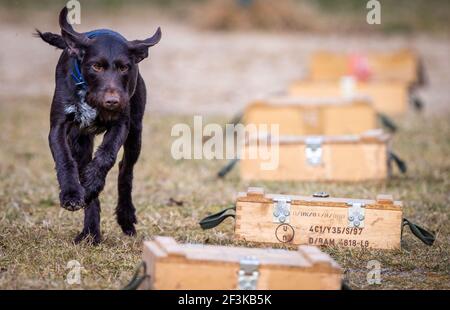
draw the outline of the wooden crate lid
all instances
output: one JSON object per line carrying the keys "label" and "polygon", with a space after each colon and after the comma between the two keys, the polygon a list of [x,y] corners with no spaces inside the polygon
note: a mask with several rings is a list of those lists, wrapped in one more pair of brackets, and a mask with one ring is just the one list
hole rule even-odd
{"label": "wooden crate lid", "polygon": [[[403,59],[406,57],[416,58],[417,54],[415,50],[408,48],[398,48],[400,49],[389,50],[391,51],[379,50],[372,50],[360,51],[359,54],[365,55],[373,57],[380,57],[392,59]],[[323,57],[327,58],[328,57],[332,57],[334,56],[339,58],[343,57],[347,58],[350,54],[353,54],[348,51],[340,51],[342,50],[337,51],[333,50],[320,49],[313,52],[312,56]]]}
{"label": "wooden crate lid", "polygon": [[273,268],[307,269],[313,272],[341,273],[341,267],[327,254],[320,251],[317,247],[311,246],[299,246],[297,251],[293,251],[281,249],[261,248],[252,248],[195,244],[178,244],[173,238],[169,237],[156,236],[153,241],[144,241],[144,252],[150,251],[157,260],[170,261],[187,261],[208,264],[214,263],[238,265],[242,259],[249,257],[256,258],[259,262],[260,268],[268,267]]}
{"label": "wooden crate lid", "polygon": [[268,203],[272,203],[276,200],[282,198],[286,199],[286,198],[290,199],[292,205],[307,205],[321,207],[343,207],[348,208],[348,203],[352,202],[364,204],[366,209],[393,210],[401,211],[403,206],[402,201],[395,201],[391,195],[381,194],[376,196],[376,199],[371,200],[369,199],[357,199],[349,198],[321,197],[293,195],[265,194],[263,189],[258,187],[249,187],[247,192],[238,193],[237,202],[247,202]]}
{"label": "wooden crate lid", "polygon": [[[360,97],[368,96],[359,88],[369,89],[372,87],[380,88],[381,87],[401,87],[408,88],[410,83],[406,81],[398,80],[376,80],[364,81],[356,80],[355,83],[356,88],[354,96],[362,96]],[[304,78],[295,80],[290,84],[290,88],[301,87],[306,87],[316,89],[321,89],[325,87],[329,88],[332,87],[341,90],[341,79],[321,80],[316,80],[309,78]],[[373,101],[370,96],[369,95],[369,100]],[[328,98],[326,97],[315,97],[318,98]]]}
{"label": "wooden crate lid", "polygon": [[317,141],[320,141],[321,144],[346,144],[365,143],[369,143],[386,144],[390,140],[392,136],[381,129],[373,129],[360,134],[342,135],[333,135],[311,136],[289,135],[280,135],[277,139],[276,137],[272,137],[266,132],[261,133],[257,136],[252,135],[247,139],[246,144],[255,143],[259,141],[270,141],[270,143],[289,144],[305,144],[313,138]]}
{"label": "wooden crate lid", "polygon": [[325,97],[305,97],[288,95],[271,96],[264,98],[259,99],[254,101],[247,106],[247,110],[252,108],[264,106],[276,107],[285,106],[298,106],[307,107],[330,106],[334,106],[339,105],[344,106],[358,104],[370,106],[373,104],[372,98],[366,95],[356,93],[358,94],[351,96]]}
{"label": "wooden crate lid", "polygon": [[319,50],[313,53],[311,60],[311,66],[320,65],[331,62],[334,63],[339,62],[347,64],[349,60],[352,55],[360,55],[363,57],[367,58],[369,62],[383,62],[383,63],[396,65],[397,64],[404,64],[404,63],[416,65],[418,61],[418,56],[416,52],[410,49],[404,48],[400,49],[391,51],[367,51],[360,53],[350,53],[345,51],[341,51]]}

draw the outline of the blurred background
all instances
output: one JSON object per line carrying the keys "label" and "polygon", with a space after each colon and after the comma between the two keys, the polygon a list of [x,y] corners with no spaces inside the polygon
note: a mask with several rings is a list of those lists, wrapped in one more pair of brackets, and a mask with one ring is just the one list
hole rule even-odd
{"label": "blurred background", "polygon": [[[445,0],[382,0],[381,25],[370,25],[366,23],[367,1],[357,0],[209,0],[157,0],[139,1],[100,0],[95,1],[81,1],[81,24],[74,27],[81,32],[97,28],[112,28],[118,30],[129,39],[144,38],[152,34],[160,24],[163,31],[163,39],[159,45],[152,49],[150,60],[143,63],[141,71],[150,87],[150,104],[153,111],[184,113],[221,113],[232,114],[255,97],[274,91],[282,90],[293,80],[306,76],[309,57],[314,50],[321,49],[343,51],[356,51],[373,50],[388,51],[400,48],[412,48],[423,58],[426,73],[430,84],[419,93],[427,103],[426,114],[448,109],[448,87],[450,80],[449,56],[450,52],[448,19],[450,15],[450,2]],[[54,67],[60,53],[32,36],[35,27],[44,31],[58,32],[57,14],[67,1],[47,0],[42,1],[0,0],[0,41],[3,45],[0,51],[0,98],[11,100],[20,95],[49,97],[52,93]]]}

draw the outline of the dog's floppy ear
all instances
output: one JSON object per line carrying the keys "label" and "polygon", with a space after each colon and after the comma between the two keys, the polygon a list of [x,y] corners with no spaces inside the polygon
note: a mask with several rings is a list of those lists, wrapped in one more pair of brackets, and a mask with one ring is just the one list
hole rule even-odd
{"label": "dog's floppy ear", "polygon": [[135,59],[135,63],[138,63],[147,57],[148,57],[148,51],[149,47],[156,45],[160,40],[162,35],[160,26],[158,28],[154,35],[151,37],[147,39],[143,40],[136,40],[128,42],[129,48],[132,54],[134,55]]}
{"label": "dog's floppy ear", "polygon": [[76,32],[70,24],[68,23],[67,18],[68,10],[65,6],[61,11],[59,17],[59,22],[61,30],[61,35],[67,46],[70,55],[79,57],[80,58],[82,57],[84,49],[89,45],[91,40],[84,34]]}
{"label": "dog's floppy ear", "polygon": [[36,32],[33,35],[40,38],[47,43],[57,48],[61,49],[65,49],[67,46],[61,35],[56,34],[49,32],[44,32],[44,33],[37,29],[36,28]]}

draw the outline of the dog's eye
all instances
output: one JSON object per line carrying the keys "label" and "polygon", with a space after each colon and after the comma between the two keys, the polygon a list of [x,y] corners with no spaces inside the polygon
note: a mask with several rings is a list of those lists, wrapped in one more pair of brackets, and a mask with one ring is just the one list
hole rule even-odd
{"label": "dog's eye", "polygon": [[92,65],[92,69],[97,72],[102,72],[104,68],[103,67],[103,66],[97,63],[95,63]]}
{"label": "dog's eye", "polygon": [[120,65],[119,64],[118,69],[121,73],[124,73],[128,71],[129,69],[130,68],[126,65]]}

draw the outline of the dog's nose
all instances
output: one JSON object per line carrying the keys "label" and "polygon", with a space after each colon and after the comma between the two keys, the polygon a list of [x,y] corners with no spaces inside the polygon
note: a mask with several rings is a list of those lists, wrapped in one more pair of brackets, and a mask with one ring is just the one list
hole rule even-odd
{"label": "dog's nose", "polygon": [[106,95],[105,98],[105,106],[110,109],[113,109],[118,107],[119,103],[119,97],[116,95]]}

